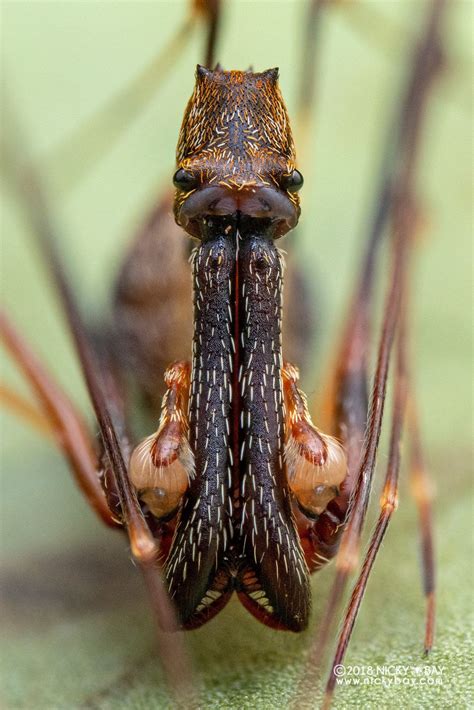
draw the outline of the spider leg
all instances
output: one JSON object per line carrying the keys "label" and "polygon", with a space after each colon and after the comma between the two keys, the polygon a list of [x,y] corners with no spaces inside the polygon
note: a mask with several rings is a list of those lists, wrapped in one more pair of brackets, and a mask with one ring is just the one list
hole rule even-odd
{"label": "spider leg", "polygon": [[425,463],[420,433],[419,422],[415,398],[411,386],[407,409],[407,416],[409,427],[409,458],[410,486],[412,495],[416,503],[418,510],[421,540],[422,574],[424,591],[426,602],[426,616],[424,645],[425,655],[429,654],[433,644],[435,624],[435,596],[436,590],[432,512],[432,502],[433,492],[428,470]]}
{"label": "spider leg", "polygon": [[[364,261],[358,288],[352,300],[336,363],[334,377],[325,395],[323,411],[325,421],[332,425],[335,436],[342,442],[347,457],[347,473],[340,490],[340,495],[332,501],[329,508],[320,518],[317,529],[313,525],[313,555],[328,561],[337,554],[344,531],[344,524],[347,519],[350,499],[357,481],[361,449],[366,427],[368,404],[367,372],[371,326],[371,299],[374,283],[375,252],[380,244],[382,230],[374,223],[371,241]],[[341,562],[338,557],[335,575],[327,606],[321,618],[315,643],[310,652],[310,665],[315,668],[319,666],[333,627],[348,580],[355,564],[355,560]],[[376,223],[383,224],[377,214]]]}
{"label": "spider leg", "polygon": [[[348,462],[348,476],[341,486],[341,496],[331,501],[314,526],[313,548],[315,553],[328,558],[334,555],[340,542],[335,579],[319,634],[310,650],[306,675],[301,684],[303,692],[309,687],[326,646],[349,576],[358,564],[360,540],[369,500],[381,430],[392,346],[399,324],[400,309],[405,300],[411,249],[418,224],[414,184],[414,179],[421,129],[429,90],[443,63],[440,29],[444,0],[433,0],[427,23],[415,52],[398,119],[389,138],[382,168],[372,229],[359,280],[338,358],[333,390],[335,404],[332,409],[337,434],[345,446]],[[375,255],[389,216],[391,220],[392,268],[386,296],[375,372],[366,427],[364,413],[366,406],[366,377]],[[388,506],[382,513],[357,586],[346,616],[332,667],[343,658],[352,630],[371,566],[393,510]],[[431,582],[430,543],[425,546],[425,575],[428,592],[428,644],[434,609]],[[325,702],[328,707],[336,679],[331,673]],[[389,473],[389,492],[393,493],[394,473]],[[430,540],[429,525],[425,517],[423,530]]]}
{"label": "spider leg", "polygon": [[[323,518],[320,523],[319,550],[317,543],[314,553],[329,559],[335,555],[339,547],[351,497],[357,482],[362,445],[366,429],[369,397],[368,388],[368,368],[372,328],[373,297],[375,285],[377,258],[382,244],[390,208],[393,189],[393,176],[390,171],[390,165],[396,150],[390,129],[386,150],[381,162],[375,203],[376,207],[371,220],[367,244],[361,263],[355,289],[351,299],[332,375],[329,379],[320,409],[324,425],[342,442],[347,457],[347,475],[341,486],[341,495],[333,503],[329,512],[333,519],[328,521]],[[311,665],[318,666],[327,645],[348,580],[356,564],[356,559],[342,563],[338,560],[335,577],[326,610],[321,619],[316,642],[311,653]],[[331,551],[323,543],[324,538],[331,543]]]}
{"label": "spider leg", "polygon": [[[394,508],[398,475],[398,442],[401,431],[401,401],[404,409],[406,375],[404,323],[398,324],[400,311],[406,302],[409,258],[418,224],[414,182],[419,139],[429,89],[442,65],[442,49],[440,31],[441,19],[445,4],[444,0],[433,0],[425,27],[414,55],[412,70],[400,118],[399,136],[404,149],[395,173],[392,214],[392,226],[393,266],[391,284],[386,302],[366,435],[362,449],[361,462],[356,485],[350,501],[347,524],[338,558],[339,568],[352,567],[357,560],[361,533],[367,508],[381,427],[391,346],[398,327],[400,347],[396,383],[395,407],[393,416],[390,458],[380,517],[363,564],[361,574],[354,588],[345,617],[327,685],[324,706],[329,707],[335,684],[334,667],[343,659],[374,560]],[[428,620],[432,617],[428,596]]]}
{"label": "spider leg", "polygon": [[347,474],[340,488],[340,494],[329,503],[309,532],[313,555],[323,561],[328,561],[337,554],[335,579],[331,591],[327,608],[323,616],[320,629],[309,655],[308,676],[303,682],[305,688],[320,663],[349,578],[358,563],[360,537],[370,492],[383,416],[391,349],[395,335],[404,285],[408,249],[404,233],[400,232],[395,248],[391,279],[386,296],[383,321],[378,353],[378,360],[371,395],[368,423],[366,428],[366,379],[367,335],[370,328],[366,313],[354,317],[349,335],[343,342],[347,357],[342,359],[346,364],[340,375],[337,392],[339,399],[335,414],[339,414],[337,433],[343,442],[347,457]]}
{"label": "spider leg", "polygon": [[303,38],[300,61],[300,74],[297,103],[297,132],[300,156],[307,155],[312,133],[312,117],[317,89],[316,84],[318,65],[319,38],[321,33],[324,8],[328,0],[310,0],[308,7],[303,16]]}
{"label": "spider leg", "polygon": [[[50,270],[80,362],[91,401],[97,420],[102,441],[120,503],[122,519],[127,531],[133,556],[142,571],[149,594],[153,610],[160,630],[174,631],[178,629],[175,612],[164,586],[157,564],[159,550],[157,542],[149,528],[128,475],[123,434],[126,430],[126,422],[117,425],[121,412],[114,401],[109,405],[107,395],[111,388],[110,380],[106,382],[100,360],[89,337],[70,284],[70,279],[63,265],[57,245],[59,241],[39,180],[29,159],[24,140],[19,140],[20,132],[16,118],[9,125],[9,141],[5,149],[5,161],[9,176],[23,202],[33,232],[37,237],[41,251]],[[161,631],[158,638],[161,662],[170,688],[177,697],[188,696],[192,685],[190,668],[181,633],[163,635]],[[27,175],[20,167],[20,157],[26,157],[22,164],[30,165]]]}
{"label": "spider leg", "polygon": [[[12,357],[21,368],[26,378],[32,387],[42,407],[44,415],[41,421],[48,433],[52,433],[58,445],[63,451],[71,467],[77,482],[90,504],[105,524],[114,527],[121,523],[115,519],[109,507],[99,477],[100,462],[92,443],[92,439],[85,423],[72,403],[46,370],[4,313],[0,312],[0,336]],[[31,405],[21,402],[21,414],[30,421],[33,415]],[[36,417],[41,416],[33,408],[33,412]]]}
{"label": "spider leg", "polygon": [[395,385],[388,465],[383,490],[380,502],[380,513],[373,533],[370,540],[361,570],[352,592],[343,621],[335,655],[332,663],[330,675],[327,682],[323,708],[329,708],[336,681],[335,668],[342,663],[365,591],[370,573],[392,516],[398,505],[398,484],[400,464],[400,445],[408,390],[406,362],[406,345],[405,328],[401,327],[398,334],[398,347],[395,378]]}
{"label": "spider leg", "polygon": [[216,47],[221,15],[221,0],[194,0],[193,4],[196,14],[201,12],[207,24],[207,33],[205,43],[205,66],[212,69],[215,62]]}
{"label": "spider leg", "polygon": [[418,224],[415,198],[414,179],[418,144],[428,91],[442,64],[440,26],[444,0],[435,0],[431,6],[426,26],[414,56],[413,67],[400,117],[399,139],[402,143],[401,157],[394,174],[392,217],[393,268],[390,288],[387,293],[381,337],[378,352],[378,359],[372,392],[367,431],[362,450],[360,467],[354,492],[350,503],[349,520],[341,546],[340,566],[351,565],[351,560],[357,559],[360,533],[365,518],[381,428],[390,354],[402,301],[405,297],[410,252]]}

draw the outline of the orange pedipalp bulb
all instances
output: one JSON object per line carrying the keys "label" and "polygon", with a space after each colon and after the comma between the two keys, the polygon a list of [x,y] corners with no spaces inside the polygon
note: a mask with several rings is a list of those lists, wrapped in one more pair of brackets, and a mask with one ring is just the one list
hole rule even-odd
{"label": "orange pedipalp bulb", "polygon": [[339,486],[346,476],[347,466],[345,454],[342,447],[336,439],[321,432],[312,423],[304,394],[297,387],[299,374],[296,368],[286,364],[283,374],[287,412],[287,425],[285,455],[289,485],[301,506],[311,514],[321,514],[329,501],[337,495]]}

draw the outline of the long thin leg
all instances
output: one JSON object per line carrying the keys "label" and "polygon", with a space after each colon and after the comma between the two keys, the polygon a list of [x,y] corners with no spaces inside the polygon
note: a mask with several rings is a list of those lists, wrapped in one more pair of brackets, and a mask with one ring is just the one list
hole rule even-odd
{"label": "long thin leg", "polygon": [[[310,667],[319,664],[330,634],[349,576],[357,565],[359,542],[370,492],[381,428],[390,354],[404,286],[407,257],[406,252],[416,226],[413,193],[413,178],[422,118],[429,87],[441,64],[439,26],[442,1],[434,3],[427,29],[413,60],[413,67],[396,125],[389,138],[383,163],[373,223],[359,284],[353,300],[339,357],[335,380],[335,418],[338,423],[336,433],[344,443],[348,460],[348,476],[343,486],[349,508],[347,512],[348,523],[343,535],[337,561],[336,576],[318,636],[310,654]],[[365,438],[366,377],[375,256],[387,219],[392,211],[394,222],[393,241],[394,265],[391,286],[387,294],[383,327],[379,349],[378,361],[371,399],[370,414]],[[362,455],[359,450],[363,440]]]}
{"label": "long thin leg", "polygon": [[[424,114],[428,89],[441,66],[440,23],[444,0],[436,0],[432,5],[425,32],[415,55],[412,74],[400,120],[400,134],[405,149],[396,172],[393,209],[393,234],[394,266],[390,298],[387,299],[367,431],[362,451],[361,463],[348,514],[349,521],[342,540],[341,549],[338,559],[339,569],[352,569],[357,560],[360,536],[367,508],[381,427],[390,352],[399,312],[404,295],[409,248],[412,243],[417,225],[414,194],[414,176],[422,118]],[[360,579],[354,590],[341,634],[332,668],[343,658],[375,555],[393,510],[389,511],[388,519],[385,512],[380,518],[369,554],[364,564]],[[328,681],[325,707],[329,705],[335,682],[333,672]]]}
{"label": "long thin leg", "polygon": [[400,446],[407,396],[406,343],[405,327],[399,330],[397,361],[396,365],[394,398],[388,466],[383,490],[380,503],[381,510],[373,533],[371,537],[361,571],[353,590],[343,623],[326,688],[324,708],[329,708],[336,681],[335,667],[342,663],[365,591],[370,573],[392,516],[398,505],[398,484],[400,464]]}
{"label": "long thin leg", "polygon": [[[312,678],[322,655],[350,574],[357,564],[359,551],[359,542],[369,496],[381,430],[391,350],[396,330],[406,271],[407,249],[405,232],[400,232],[395,242],[396,246],[391,280],[387,291],[376,371],[372,390],[370,411],[361,459],[360,467],[351,468],[354,464],[355,458],[349,460],[349,456],[355,456],[348,447],[348,477],[351,487],[341,491],[341,496],[330,504],[330,509],[322,514],[315,525],[316,539],[314,545],[315,554],[324,554],[328,546],[323,535],[319,531],[324,531],[331,523],[335,531],[331,537],[332,547],[340,540],[340,547],[337,559],[336,577],[330,595],[328,607],[325,612],[320,631],[313,646],[310,650],[308,672]],[[351,443],[347,436],[361,436],[360,421],[354,414],[361,415],[363,402],[360,391],[365,373],[365,362],[361,362],[363,366],[348,379],[348,385],[354,389],[355,375],[361,378],[354,395],[354,391],[349,391],[350,397],[345,400],[347,411],[353,414],[345,428],[346,441]],[[344,530],[344,519],[348,522]],[[307,687],[307,681],[303,681],[303,686]]]}
{"label": "long thin leg", "polygon": [[20,366],[26,378],[33,389],[46,415],[46,420],[50,426],[58,445],[63,451],[71,467],[77,483],[91,505],[103,522],[113,527],[118,525],[108,506],[99,478],[98,472],[100,465],[97,454],[91,444],[91,437],[85,424],[72,403],[58,386],[13,326],[5,314],[0,311],[0,336],[16,363]]}
{"label": "long thin leg", "polygon": [[411,491],[418,508],[421,537],[422,567],[423,583],[426,605],[426,618],[424,648],[426,656],[430,652],[433,644],[435,624],[435,570],[432,513],[432,488],[431,483],[424,459],[416,403],[411,384],[408,406],[409,440],[410,450],[410,483]]}
{"label": "long thin leg", "polygon": [[195,4],[202,12],[206,19],[208,26],[207,31],[205,51],[205,66],[212,69],[215,63],[216,46],[221,16],[221,0],[197,0]]}
{"label": "long thin leg", "polygon": [[386,302],[385,315],[372,394],[367,433],[362,450],[360,468],[351,505],[352,512],[341,547],[341,565],[349,563],[351,559],[357,559],[360,533],[365,517],[371,485],[382,422],[390,353],[405,285],[405,276],[407,268],[407,252],[417,226],[414,192],[415,161],[418,151],[418,142],[428,89],[440,67],[441,57],[439,27],[444,0],[435,0],[432,5],[426,31],[415,56],[413,73],[408,89],[406,102],[401,117],[401,134],[404,138],[405,148],[402,165],[398,168],[393,210],[394,234],[393,240],[394,264],[392,283]]}
{"label": "long thin leg", "polygon": [[[55,233],[50,215],[42,193],[40,183],[32,168],[28,171],[27,180],[19,168],[20,144],[25,152],[25,139],[17,140],[20,133],[17,119],[9,126],[9,140],[4,152],[11,179],[23,200],[33,231],[36,235],[60,297],[73,340],[76,347],[91,400],[97,419],[102,440],[118,493],[124,522],[129,536],[132,553],[143,573],[160,629],[174,630],[178,628],[174,610],[166,592],[156,562],[159,551],[155,540],[147,525],[133,487],[129,480],[124,459],[123,438],[117,433],[107,403],[101,372],[100,362],[89,339],[70,286],[70,280],[66,274],[56,246],[60,241]],[[188,662],[181,636],[175,633],[168,636],[159,647],[162,664],[171,689],[178,694],[187,693],[192,686]],[[122,432],[127,431],[124,421],[121,427]],[[12,132],[15,125],[16,133]]]}
{"label": "long thin leg", "polygon": [[[340,507],[341,517],[347,516],[348,503],[358,477],[362,443],[366,430],[368,406],[368,371],[372,326],[373,296],[375,285],[377,258],[383,240],[392,202],[393,186],[393,161],[398,146],[391,127],[387,137],[385,154],[380,165],[374,212],[371,218],[368,241],[362,261],[355,291],[350,303],[341,341],[335,360],[336,364],[324,396],[322,411],[326,426],[332,427],[337,438],[343,442],[347,460],[347,476],[342,486],[342,494],[344,501]],[[322,616],[316,643],[311,653],[312,665],[319,665],[330,635],[350,575],[358,560],[353,558],[342,563],[339,558],[327,608]]]}
{"label": "long thin leg", "polygon": [[317,65],[318,41],[320,34],[323,9],[329,0],[310,0],[308,4],[308,10],[304,12],[304,34],[301,51],[300,74],[297,103],[297,133],[300,155],[307,155],[308,147],[312,133],[310,124],[315,102]]}

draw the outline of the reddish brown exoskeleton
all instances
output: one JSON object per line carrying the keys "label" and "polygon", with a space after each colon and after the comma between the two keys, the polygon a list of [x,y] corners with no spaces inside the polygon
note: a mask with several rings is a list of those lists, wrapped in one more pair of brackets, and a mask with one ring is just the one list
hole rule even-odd
{"label": "reddish brown exoskeleton", "polygon": [[310,603],[308,574],[336,551],[335,540],[320,536],[319,528],[308,518],[299,526],[305,552],[294,520],[297,508],[316,518],[331,515],[335,530],[342,527],[344,513],[325,511],[346,475],[345,458],[340,444],[319,432],[312,424],[304,397],[297,387],[297,368],[283,363],[282,320],[283,259],[275,241],[297,225],[300,208],[297,193],[304,180],[298,171],[288,116],[278,86],[278,70],[255,73],[198,68],[195,90],[186,110],[178,145],[174,211],[177,223],[199,242],[192,255],[194,298],[194,327],[192,365],[177,362],[167,371],[168,387],[158,432],[134,450],[129,477],[144,501],[164,518],[179,513],[170,550],[165,550],[165,573],[169,591],[183,626],[193,628],[213,617],[236,591],[247,608],[269,626],[297,631],[307,626]]}
{"label": "reddish brown exoskeleton", "polygon": [[[438,23],[442,2],[437,2],[415,57],[413,71],[403,103],[390,171],[384,171],[380,208],[352,305],[336,368],[332,436],[321,433],[312,422],[306,398],[298,386],[298,371],[281,335],[291,333],[288,343],[294,347],[301,329],[290,309],[286,321],[282,309],[284,263],[277,241],[297,225],[300,210],[298,192],[304,182],[297,166],[289,120],[278,86],[278,72],[274,69],[259,73],[198,67],[195,89],[186,110],[178,143],[174,198],[168,196],[157,206],[133,247],[117,285],[114,336],[98,353],[83,325],[52,239],[53,230],[34,174],[19,183],[53,271],[76,342],[100,428],[103,447],[97,452],[78,413],[37,361],[6,318],[1,317],[4,340],[32,383],[54,432],[86,496],[106,523],[127,528],[133,553],[143,570],[162,628],[195,628],[215,616],[235,591],[249,612],[273,628],[299,631],[307,626],[311,600],[309,575],[336,555],[342,539],[334,592],[321,635],[322,646],[349,572],[355,566],[379,440],[391,347],[398,338],[390,457],[379,521],[344,622],[334,664],[342,659],[373,561],[397,501],[398,448],[408,391],[405,346],[406,273],[415,221],[413,175],[424,95],[439,61]],[[393,259],[369,414],[366,375],[375,251],[385,222],[392,224]],[[162,413],[156,431],[135,447],[131,446],[121,376],[128,369],[154,413],[165,389]],[[173,650],[162,657],[173,683],[182,682],[182,650],[176,636]],[[433,594],[431,549],[425,558],[429,618],[426,647],[432,644]],[[191,308],[188,237],[195,241],[191,257],[194,314]],[[296,270],[290,269],[286,277],[294,294],[298,292]],[[427,506],[424,484],[419,486],[421,505]],[[175,225],[169,208],[173,198]]]}

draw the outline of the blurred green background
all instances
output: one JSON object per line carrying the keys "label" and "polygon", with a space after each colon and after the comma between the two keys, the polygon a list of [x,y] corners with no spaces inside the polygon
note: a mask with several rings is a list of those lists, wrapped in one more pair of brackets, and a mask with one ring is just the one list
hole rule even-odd
{"label": "blurred green background", "polygon": [[[470,708],[470,631],[472,627],[471,364],[472,108],[470,46],[474,14],[472,2],[451,2],[446,20],[447,71],[434,90],[425,127],[418,186],[428,225],[417,258],[414,351],[426,454],[436,483],[436,542],[439,583],[438,633],[431,660],[421,660],[424,609],[420,583],[416,510],[403,481],[401,503],[378,559],[347,657],[347,664],[434,664],[443,667],[441,686],[420,689],[371,687],[339,689],[335,708],[436,707]],[[172,173],[174,149],[183,109],[192,89],[195,63],[202,58],[203,36],[198,32],[161,83],[155,97],[109,153],[71,191],[63,188],[82,152],[55,172],[47,170],[47,157],[58,144],[144,67],[168,41],[185,15],[187,2],[2,2],[3,76],[38,165],[42,166],[56,220],[64,235],[61,247],[71,269],[82,307],[90,316],[104,309],[112,280],[130,235]],[[102,528],[77,492],[61,456],[45,441],[9,415],[2,412],[1,431],[3,597],[2,706],[6,708],[150,708],[167,706],[154,647],[154,632],[139,574],[132,568],[124,539]],[[417,0],[339,3],[327,9],[320,37],[313,149],[301,161],[306,178],[300,231],[281,246],[297,252],[310,273],[321,322],[312,380],[306,382],[309,395],[317,394],[357,266],[385,135],[406,66],[407,51],[419,30],[426,4]],[[187,635],[203,682],[202,708],[285,708],[294,691],[309,642],[323,610],[332,575],[330,567],[314,577],[314,629],[298,637],[262,628],[234,601],[212,624]],[[50,284],[18,203],[6,189],[2,205],[2,296],[12,316],[56,376],[86,412],[90,411],[75,358]],[[281,85],[291,116],[295,111],[306,1],[248,2],[229,0],[226,4],[218,56],[225,68],[280,67]],[[12,366],[3,363],[4,378],[23,392],[28,392]],[[318,707],[320,688],[300,700],[301,707]],[[379,482],[387,453],[379,455]],[[373,515],[377,508],[378,489],[372,499]]]}

